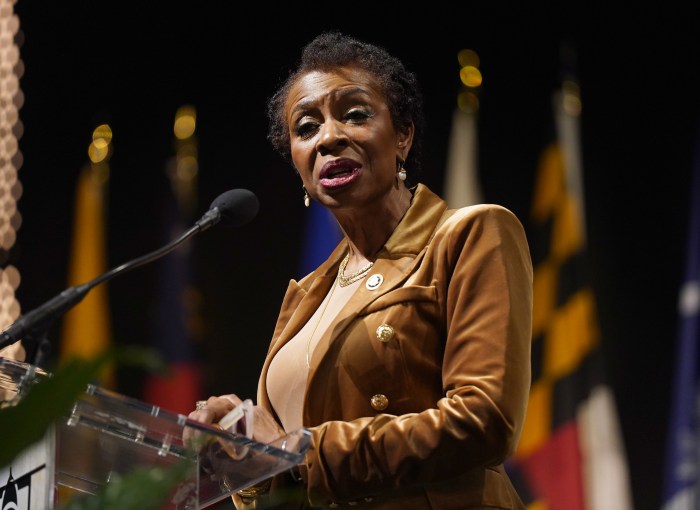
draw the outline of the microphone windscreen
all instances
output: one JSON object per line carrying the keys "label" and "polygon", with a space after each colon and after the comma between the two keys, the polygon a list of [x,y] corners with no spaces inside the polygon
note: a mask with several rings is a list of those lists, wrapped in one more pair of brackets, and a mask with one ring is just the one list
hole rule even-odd
{"label": "microphone windscreen", "polygon": [[218,208],[221,215],[221,220],[225,225],[233,227],[238,227],[246,224],[252,220],[257,214],[259,210],[259,202],[257,196],[252,192],[246,189],[233,189],[220,194],[211,204],[210,209]]}

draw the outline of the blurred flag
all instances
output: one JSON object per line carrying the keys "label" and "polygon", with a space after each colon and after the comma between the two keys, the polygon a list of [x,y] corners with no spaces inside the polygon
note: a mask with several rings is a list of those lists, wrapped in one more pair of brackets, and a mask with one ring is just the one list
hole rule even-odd
{"label": "blurred flag", "polygon": [[343,237],[343,234],[335,218],[328,209],[311,200],[309,207],[306,212],[302,249],[299,266],[300,278],[316,269],[327,258]]}
{"label": "blurred flag", "polygon": [[687,255],[684,281],[680,290],[678,306],[679,320],[675,376],[668,436],[662,510],[695,510],[700,508],[700,461],[700,407],[700,366],[699,362],[700,326],[700,131],[695,146],[696,153],[693,172],[687,244]]}
{"label": "blurred flag", "polygon": [[[197,343],[200,337],[201,327],[200,308],[201,302],[200,295],[194,283],[190,240],[186,242],[160,260],[158,267],[157,287],[152,314],[152,342],[157,351],[165,360],[168,370],[166,374],[153,374],[148,376],[145,383],[143,398],[146,402],[177,413],[186,414],[192,410],[196,401],[204,397],[201,366],[197,352]],[[170,186],[161,196],[161,209],[163,221],[162,237],[157,244],[164,245],[182,235],[191,225],[196,208],[198,164],[196,140],[194,136],[196,121],[196,112],[192,106],[183,106],[177,110],[174,126],[176,153],[166,169]]]}
{"label": "blurred flag", "polygon": [[483,201],[481,188],[478,177],[477,136],[477,118],[476,113],[463,112],[458,107],[453,113],[451,130],[448,149],[448,158],[443,196],[450,207],[457,208],[479,203]]}
{"label": "blurred flag", "polygon": [[457,208],[479,203],[483,201],[483,196],[478,176],[478,135],[477,126],[479,103],[477,92],[481,84],[481,75],[479,69],[479,56],[472,50],[465,49],[458,52],[458,59],[460,66],[460,79],[462,87],[457,97],[457,106],[453,112],[443,196],[450,207]]}
{"label": "blurred flag", "polygon": [[[106,240],[105,230],[106,220],[106,197],[109,179],[109,169],[108,162],[111,151],[112,131],[106,124],[97,127],[93,133],[93,140],[88,150],[91,163],[83,168],[79,176],[75,196],[72,242],[68,273],[68,286],[70,287],[88,282],[107,271]],[[108,287],[106,283],[102,283],[91,290],[85,298],[65,315],[62,324],[59,358],[59,364],[74,356],[93,358],[111,346],[111,331],[108,294]],[[111,366],[102,373],[98,383],[104,387],[114,389],[114,368]]]}
{"label": "blurred flag", "polygon": [[532,383],[526,419],[518,449],[506,466],[529,510],[632,510],[632,502],[626,458],[613,395],[605,379],[595,301],[586,270],[585,218],[579,146],[578,121],[580,98],[577,84],[565,80],[562,92],[554,94],[555,142],[543,150],[535,181],[530,239],[534,270],[533,339],[532,352]]}

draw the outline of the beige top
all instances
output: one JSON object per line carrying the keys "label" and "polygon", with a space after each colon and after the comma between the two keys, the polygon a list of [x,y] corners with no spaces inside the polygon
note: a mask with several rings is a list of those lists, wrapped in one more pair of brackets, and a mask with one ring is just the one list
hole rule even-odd
{"label": "beige top", "polygon": [[308,321],[293,338],[283,346],[271,361],[267,376],[267,385],[268,395],[274,409],[281,421],[285,431],[289,432],[302,428],[302,409],[309,369],[310,359],[315,348],[330,324],[364,280],[364,278],[343,287],[337,284],[337,280],[318,308]]}

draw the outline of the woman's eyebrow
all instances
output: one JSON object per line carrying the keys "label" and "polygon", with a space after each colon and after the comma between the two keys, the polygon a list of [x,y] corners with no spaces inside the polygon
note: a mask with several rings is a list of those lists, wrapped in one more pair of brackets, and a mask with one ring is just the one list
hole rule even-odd
{"label": "woman's eyebrow", "polygon": [[[331,93],[336,100],[355,95],[363,95],[369,97],[370,93],[363,87],[356,86],[356,87],[343,88],[332,92]],[[318,101],[319,97],[313,97],[309,98],[305,98],[294,105],[290,112],[290,116],[301,110],[302,111],[307,109]]]}

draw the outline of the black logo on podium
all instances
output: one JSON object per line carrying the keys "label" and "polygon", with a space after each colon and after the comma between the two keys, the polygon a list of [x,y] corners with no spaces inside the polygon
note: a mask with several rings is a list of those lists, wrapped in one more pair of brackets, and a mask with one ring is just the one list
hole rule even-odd
{"label": "black logo on podium", "polygon": [[45,464],[30,471],[15,479],[12,473],[12,468],[10,468],[9,476],[6,484],[0,488],[0,510],[34,510],[29,507],[31,499],[31,478],[33,474],[45,468]]}

